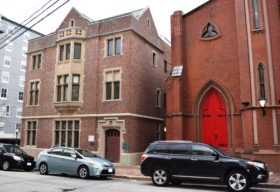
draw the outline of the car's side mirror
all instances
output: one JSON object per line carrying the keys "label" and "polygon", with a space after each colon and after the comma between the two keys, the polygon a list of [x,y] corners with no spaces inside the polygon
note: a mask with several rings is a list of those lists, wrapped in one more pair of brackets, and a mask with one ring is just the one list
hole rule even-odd
{"label": "car's side mirror", "polygon": [[212,156],[216,157],[217,160],[219,158],[219,154],[217,152],[213,151]]}

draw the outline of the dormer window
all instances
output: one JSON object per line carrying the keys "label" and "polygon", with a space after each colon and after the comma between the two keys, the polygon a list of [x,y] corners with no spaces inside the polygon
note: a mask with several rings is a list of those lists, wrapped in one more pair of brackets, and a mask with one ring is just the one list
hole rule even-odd
{"label": "dormer window", "polygon": [[204,27],[201,35],[201,39],[204,40],[210,40],[215,39],[221,36],[220,35],[220,34],[217,28],[218,27],[215,27],[212,23],[208,22],[205,27]]}
{"label": "dormer window", "polygon": [[70,20],[69,25],[69,27],[74,27],[75,25],[75,21],[74,20]]}

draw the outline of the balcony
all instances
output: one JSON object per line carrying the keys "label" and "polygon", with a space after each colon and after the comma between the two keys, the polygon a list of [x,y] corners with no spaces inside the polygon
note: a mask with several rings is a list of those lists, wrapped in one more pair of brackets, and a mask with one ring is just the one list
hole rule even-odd
{"label": "balcony", "polygon": [[57,37],[57,41],[59,41],[67,39],[76,38],[81,39],[86,37],[86,31],[84,29],[78,28],[66,28],[68,29],[61,30],[58,32]]}
{"label": "balcony", "polygon": [[71,101],[69,102],[56,102],[54,103],[54,107],[57,111],[58,112],[62,114],[72,114],[77,111],[81,107],[82,103],[80,102],[75,102]]}

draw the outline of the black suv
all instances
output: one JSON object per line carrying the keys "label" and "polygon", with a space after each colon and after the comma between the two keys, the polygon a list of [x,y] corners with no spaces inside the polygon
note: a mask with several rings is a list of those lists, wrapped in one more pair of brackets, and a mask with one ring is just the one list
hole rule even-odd
{"label": "black suv", "polygon": [[18,146],[10,144],[4,144],[0,143],[0,168],[4,170],[5,171],[7,171],[11,169],[23,169],[26,171],[31,171],[34,167],[35,169],[36,164],[33,157],[29,155],[28,155]]}
{"label": "black suv", "polygon": [[193,143],[189,141],[157,141],[150,144],[144,153],[141,158],[141,171],[143,175],[151,177],[153,183],[158,186],[165,186],[170,182],[174,184],[178,184],[186,180],[201,181],[217,181],[226,184],[231,191],[245,191],[252,185],[262,182],[268,182],[269,173],[265,164],[265,163],[258,161],[253,161],[230,156],[223,151],[215,147],[200,143]]}

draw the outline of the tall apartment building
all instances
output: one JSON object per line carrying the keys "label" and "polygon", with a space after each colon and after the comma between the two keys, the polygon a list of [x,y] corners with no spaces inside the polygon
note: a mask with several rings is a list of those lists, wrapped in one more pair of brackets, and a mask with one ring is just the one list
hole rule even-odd
{"label": "tall apartment building", "polygon": [[27,68],[22,127],[24,131],[21,133],[22,144],[27,151],[36,154],[41,150],[56,145],[86,148],[112,161],[124,164],[137,164],[140,160],[140,156],[149,143],[160,138],[163,134],[164,118],[165,79],[168,74],[168,67],[170,55],[170,46],[159,38],[149,8],[143,9],[97,21],[93,21],[73,8],[69,13],[55,32],[43,37],[31,40],[28,49]]}
{"label": "tall apartment building", "polygon": [[20,134],[22,110],[24,85],[25,78],[27,51],[28,40],[43,35],[35,31],[29,29],[23,34],[19,37],[13,41],[9,41],[13,38],[18,34],[22,32],[27,29],[25,27],[5,17],[0,15],[0,46],[7,44],[6,46],[0,49],[0,142],[8,142],[12,143],[16,142],[17,132]]}
{"label": "tall apartment building", "polygon": [[[280,165],[280,75],[280,48],[279,44],[280,38],[279,32],[280,28],[280,0],[211,0],[191,12],[184,14],[180,11],[176,11],[172,16],[172,62],[173,72],[167,83],[167,115],[166,122],[168,139],[184,139],[208,143],[220,148],[230,153],[244,157],[263,160],[267,163],[271,171],[280,171]],[[267,101],[265,106],[260,105],[262,101]]]}

